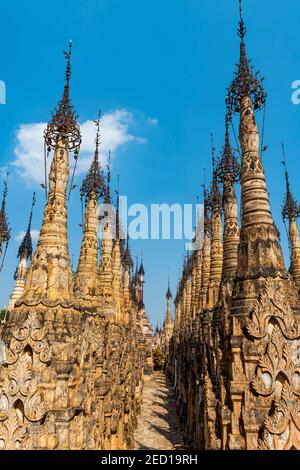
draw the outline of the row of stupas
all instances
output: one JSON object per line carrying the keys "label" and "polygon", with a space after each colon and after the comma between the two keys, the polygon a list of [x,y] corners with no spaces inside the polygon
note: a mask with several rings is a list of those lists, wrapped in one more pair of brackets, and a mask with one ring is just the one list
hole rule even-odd
{"label": "row of stupas", "polygon": [[[300,245],[296,219],[300,210],[291,192],[287,169],[285,165],[286,193],[282,214],[288,221],[291,264],[289,271],[285,267],[277,229],[271,213],[255,113],[265,106],[266,96],[261,80],[247,57],[245,42],[245,25],[240,1],[240,16],[238,32],[240,40],[240,56],[234,78],[227,91],[226,102],[225,143],[218,161],[213,160],[213,172],[211,188],[204,190],[204,228],[203,243],[199,245],[186,257],[175,300],[175,325],[169,348],[167,370],[174,383],[179,414],[187,437],[196,449],[244,449],[248,450],[267,449],[300,449],[300,351],[300,300],[299,296],[300,278]],[[230,126],[234,126],[235,112],[239,117],[239,143],[241,164],[230,142]],[[239,219],[235,184],[239,181],[241,194]]]}
{"label": "row of stupas", "polygon": [[[0,340],[6,345],[0,366],[0,449],[125,449],[133,447],[133,432],[140,405],[144,371],[151,372],[151,348],[152,332],[146,313],[143,294],[144,274],[143,264],[133,275],[133,264],[128,242],[124,243],[120,235],[119,207],[117,202],[115,218],[111,216],[110,167],[106,179],[100,166],[100,118],[95,121],[96,127],[95,151],[90,168],[81,186],[81,195],[84,205],[83,235],[77,271],[72,272],[69,254],[67,230],[67,191],[73,184],[70,174],[70,153],[74,153],[75,163],[79,157],[81,134],[70,98],[71,47],[67,53],[64,92],[44,133],[46,158],[53,151],[49,177],[44,184],[47,196],[42,225],[34,255],[31,236],[31,226],[35,195],[33,199],[27,230],[18,252],[19,263],[15,275],[16,282],[4,320],[0,326]],[[10,235],[5,206],[7,191],[6,185],[0,217],[0,247],[7,245]],[[99,220],[98,205],[101,198],[107,206],[107,210]],[[99,246],[98,235],[99,221],[102,230],[100,264],[98,260]]]}

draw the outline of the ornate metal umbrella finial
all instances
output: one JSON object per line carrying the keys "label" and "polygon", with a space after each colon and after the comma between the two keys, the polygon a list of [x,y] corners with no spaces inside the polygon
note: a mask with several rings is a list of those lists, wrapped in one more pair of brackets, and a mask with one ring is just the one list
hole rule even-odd
{"label": "ornate metal umbrella finial", "polygon": [[66,60],[65,81],[63,97],[58,103],[52,116],[51,120],[48,124],[44,134],[45,143],[48,154],[53,149],[55,149],[58,137],[60,137],[66,140],[69,150],[74,152],[74,158],[77,159],[81,142],[81,135],[79,126],[76,121],[78,116],[76,114],[69,96],[69,88],[71,73],[71,63],[72,41],[70,41],[69,50],[68,52],[64,51],[64,56]]}
{"label": "ornate metal umbrella finial", "polygon": [[172,299],[172,295],[170,287],[170,279],[168,275],[168,288],[166,294],[166,296],[167,300]]}
{"label": "ornate metal umbrella finial", "polygon": [[251,99],[253,104],[254,110],[258,110],[264,106],[266,99],[266,94],[262,86],[263,78],[260,78],[258,72],[255,72],[254,68],[251,64],[251,60],[247,59],[244,37],[245,39],[246,29],[242,13],[242,2],[239,0],[239,20],[238,35],[240,38],[240,59],[235,72],[234,78],[228,89],[227,97],[226,101],[228,106],[231,111],[236,112],[240,112],[240,101],[245,96],[249,96]]}
{"label": "ornate metal umbrella finial", "polygon": [[36,201],[36,194],[34,191],[33,195],[32,202],[29,219],[27,230],[18,250],[17,258],[21,259],[24,258],[27,260],[31,259],[33,250],[32,245],[31,227],[32,223],[33,211]]}
{"label": "ornate metal umbrella finial", "polygon": [[126,248],[123,254],[123,261],[125,268],[126,269],[127,269],[131,272],[134,267],[134,265],[131,254],[129,243],[129,239],[128,228],[127,231],[127,235]]}
{"label": "ornate metal umbrella finial", "polygon": [[226,112],[225,121],[225,142],[218,160],[216,172],[219,183],[223,182],[225,178],[230,179],[234,182],[239,181],[240,175],[240,165],[237,157],[236,152],[231,146],[230,141],[229,130],[229,126],[230,118],[228,112]]}

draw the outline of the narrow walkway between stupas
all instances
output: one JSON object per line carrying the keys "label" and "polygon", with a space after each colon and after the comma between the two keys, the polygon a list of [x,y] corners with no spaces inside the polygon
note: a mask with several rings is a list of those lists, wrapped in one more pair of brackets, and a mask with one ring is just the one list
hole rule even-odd
{"label": "narrow walkway between stupas", "polygon": [[176,407],[170,385],[167,382],[164,373],[159,371],[154,373],[152,377],[145,381],[143,392],[141,411],[138,417],[138,424],[134,435],[135,441],[135,450],[139,450],[143,449],[150,450],[170,450],[174,448],[183,448],[183,439],[179,427],[179,422],[176,413]]}

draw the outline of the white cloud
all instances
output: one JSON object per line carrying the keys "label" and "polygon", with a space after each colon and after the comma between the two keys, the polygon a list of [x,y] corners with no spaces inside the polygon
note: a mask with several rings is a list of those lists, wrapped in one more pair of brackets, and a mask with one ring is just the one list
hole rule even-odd
{"label": "white cloud", "polygon": [[[34,242],[38,240],[39,232],[40,234],[39,230],[33,229],[32,228],[31,233],[32,241]],[[24,231],[20,231],[19,233],[15,235],[15,241],[19,242],[23,242],[22,241],[24,237],[26,232]]]}
{"label": "white cloud", "polygon": [[[16,134],[15,159],[12,164],[27,184],[36,183],[41,184],[44,180],[44,163],[43,161],[44,149],[43,133],[47,123],[32,123],[30,124],[21,124],[18,129]],[[110,149],[113,157],[117,150],[129,142],[146,143],[145,139],[133,135],[129,130],[135,125],[135,120],[133,114],[124,109],[118,109],[110,113],[104,114],[101,119],[101,141],[100,152],[102,165],[106,165],[108,153]],[[95,146],[95,125],[93,120],[87,120],[80,125],[82,134],[82,141],[77,168],[78,174],[87,171],[93,155]]]}
{"label": "white cloud", "polygon": [[157,118],[148,118],[148,120],[147,120],[150,125],[156,126],[158,123],[159,122]]}
{"label": "white cloud", "polygon": [[13,163],[21,177],[28,183],[33,181],[37,183],[42,183],[44,179],[44,167],[43,156],[44,152],[43,135],[46,125],[46,123],[33,123],[31,124],[23,124],[18,128],[16,136],[17,142],[15,148],[15,155],[16,157]]}

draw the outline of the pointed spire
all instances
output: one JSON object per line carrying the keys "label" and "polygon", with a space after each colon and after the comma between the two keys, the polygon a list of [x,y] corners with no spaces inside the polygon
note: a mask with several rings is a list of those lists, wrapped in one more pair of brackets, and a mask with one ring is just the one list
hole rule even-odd
{"label": "pointed spire", "polygon": [[168,276],[168,288],[166,294],[166,296],[167,300],[172,299],[172,294],[170,288],[170,280]]}
{"label": "pointed spire", "polygon": [[58,138],[64,138],[67,142],[68,150],[74,151],[74,157],[77,158],[81,141],[81,135],[79,126],[76,121],[77,117],[70,99],[69,94],[71,71],[71,62],[72,42],[70,39],[69,47],[69,51],[64,53],[66,61],[65,82],[63,96],[56,106],[54,113],[52,113],[52,119],[48,124],[44,134],[45,141],[48,151],[55,149]]}
{"label": "pointed spire", "polygon": [[138,273],[140,276],[144,276],[145,274],[145,273],[142,260],[141,261],[141,262]]}
{"label": "pointed spire", "polygon": [[[6,210],[6,201],[8,190],[8,172],[4,181],[4,185],[2,202],[1,206],[0,215],[0,258],[2,255],[2,244],[5,243],[7,247],[10,237],[10,230],[7,217]],[[2,260],[2,266],[3,264],[3,260]]]}
{"label": "pointed spire", "polygon": [[[111,301],[112,301],[113,291],[112,285],[113,277],[113,223],[110,211],[108,211],[108,215],[106,223],[102,226],[102,245],[100,266],[99,273],[99,278],[100,294],[103,298],[104,302],[110,307],[112,306]],[[111,154],[109,150],[105,191],[104,201],[106,205],[111,203],[110,185],[111,177]]]}
{"label": "pointed spire", "polygon": [[213,171],[211,187],[209,197],[209,204],[211,212],[211,252],[210,273],[207,306],[209,309],[215,306],[219,290],[219,287],[221,279],[223,254],[222,239],[222,219],[221,215],[222,199],[218,184],[217,173],[217,169],[215,159],[215,151],[212,134],[211,133],[212,151],[212,161]]}
{"label": "pointed spire", "polygon": [[223,245],[223,255],[222,276],[222,280],[226,282],[232,280],[236,274],[237,266],[237,255],[239,240],[238,207],[234,186],[234,183],[239,180],[240,174],[240,166],[236,156],[235,151],[231,148],[228,125],[229,125],[228,111],[225,118],[225,141],[218,163],[217,174],[219,182],[223,184],[223,192],[222,203],[224,218]]}
{"label": "pointed spire", "polygon": [[120,182],[119,173],[117,176],[117,189],[115,190],[116,198],[116,218],[115,222],[116,230],[115,235],[117,240],[118,239],[120,241],[120,198]]}
{"label": "pointed spire", "polygon": [[164,323],[164,329],[163,333],[164,341],[165,342],[164,346],[167,347],[171,338],[173,330],[173,323],[171,307],[172,293],[171,295],[170,287],[169,278],[168,281],[168,289],[166,297],[167,301],[167,308],[166,315]]}
{"label": "pointed spire", "polygon": [[129,243],[129,235],[127,231],[127,235],[126,248],[124,254],[124,259],[123,259],[125,270],[131,271],[133,269],[134,265],[131,254]]}
{"label": "pointed spire", "polygon": [[218,184],[217,174],[217,170],[215,158],[215,149],[213,141],[213,135],[211,132],[212,159],[212,169],[213,167],[212,181],[210,191],[208,198],[209,208],[210,206],[211,211],[216,210],[220,210],[221,206],[221,196]]}
{"label": "pointed spire", "polygon": [[204,237],[202,251],[202,258],[203,260],[201,278],[201,295],[199,301],[199,308],[202,313],[206,309],[207,299],[207,293],[209,281],[210,274],[211,252],[211,218],[209,208],[209,193],[206,187],[205,168],[204,170],[203,198],[204,204]]}
{"label": "pointed spire", "polygon": [[[19,303],[36,303],[40,302],[46,305],[54,301],[64,303],[73,300],[73,278],[68,247],[67,224],[67,190],[69,182],[70,166],[69,152],[73,150],[75,161],[74,172],[76,165],[78,153],[81,140],[80,129],[76,121],[76,116],[69,97],[69,86],[71,70],[70,60],[71,56],[71,43],[70,50],[65,55],[67,61],[65,77],[65,84],[63,97],[58,104],[46,129],[44,135],[47,151],[54,149],[53,159],[50,166],[49,179],[49,191],[45,208],[43,220],[36,249],[26,277],[25,291]],[[73,175],[70,190],[73,188]]]}
{"label": "pointed spire", "polygon": [[86,203],[91,193],[94,192],[97,198],[103,197],[105,193],[105,189],[104,180],[100,165],[99,157],[100,135],[100,117],[101,115],[99,110],[98,117],[94,122],[96,126],[95,150],[93,159],[91,163],[89,171],[82,183],[80,191],[81,198],[85,198]]}
{"label": "pointed spire", "polygon": [[[286,279],[287,275],[279,242],[278,231],[274,224],[269,201],[269,197],[261,155],[260,138],[254,112],[265,104],[266,96],[262,86],[262,81],[254,71],[246,55],[244,39],[245,32],[242,14],[240,20],[240,34],[241,49],[240,62],[234,79],[228,90],[226,103],[230,111],[239,112],[239,139],[241,147],[241,173],[240,177],[241,183],[241,226],[240,239],[238,247],[238,263],[236,275],[236,281],[240,283],[247,282],[247,280],[261,277],[274,277],[278,275]],[[233,314],[238,313],[239,315],[247,312],[253,300],[244,287],[237,288],[238,295],[233,297],[232,304]]]}
{"label": "pointed spire", "polygon": [[36,201],[36,194],[34,191],[33,195],[31,208],[28,225],[27,230],[23,239],[20,245],[17,256],[20,260],[25,257],[27,261],[28,260],[31,259],[32,255],[32,241],[31,230],[33,211]]}
{"label": "pointed spire", "polygon": [[111,151],[109,150],[108,160],[107,167],[107,175],[106,180],[107,182],[106,186],[105,201],[106,204],[110,204],[111,202],[110,181],[111,183]]}
{"label": "pointed spire", "polygon": [[300,214],[300,208],[291,192],[288,172],[286,163],[285,154],[284,144],[282,142],[282,147],[283,159],[282,163],[284,167],[285,171],[286,191],[286,193],[284,203],[282,207],[282,214],[283,220],[286,219],[290,220],[294,218],[295,220]]}
{"label": "pointed spire", "polygon": [[300,244],[299,233],[296,220],[300,213],[300,207],[297,203],[291,191],[285,156],[284,145],[282,144],[283,159],[282,163],[285,169],[286,193],[284,203],[282,207],[282,213],[283,221],[288,220],[289,224],[289,241],[291,256],[291,260],[290,271],[292,275],[293,279],[295,283],[298,288],[300,287]]}
{"label": "pointed spire", "polygon": [[234,78],[228,89],[228,104],[231,111],[238,112],[240,111],[240,102],[243,97],[248,96],[251,98],[253,104],[254,110],[260,109],[265,104],[266,98],[266,94],[263,88],[262,83],[263,79],[261,79],[251,64],[251,61],[247,58],[245,42],[244,37],[245,39],[246,29],[242,13],[242,1],[239,0],[239,13],[240,17],[239,20],[238,35],[240,38],[240,58]]}
{"label": "pointed spire", "polygon": [[217,164],[216,173],[217,178],[220,183],[223,183],[224,179],[229,180],[233,183],[238,181],[240,176],[240,166],[235,152],[232,148],[230,143],[229,130],[229,115],[227,110],[225,120],[225,140],[223,148]]}
{"label": "pointed spire", "polygon": [[130,280],[131,272],[133,267],[133,263],[130,250],[129,243],[129,237],[128,232],[127,230],[127,235],[126,248],[123,254],[124,277],[124,302],[125,318],[125,322],[128,323],[130,314],[131,299],[130,298]]}

